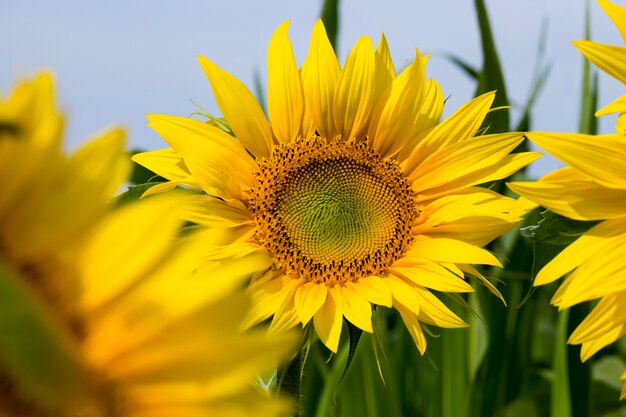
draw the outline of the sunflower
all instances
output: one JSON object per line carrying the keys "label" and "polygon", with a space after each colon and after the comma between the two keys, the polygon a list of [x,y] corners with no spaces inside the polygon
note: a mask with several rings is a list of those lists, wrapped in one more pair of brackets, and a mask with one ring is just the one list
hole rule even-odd
{"label": "sunflower", "polygon": [[166,115],[148,115],[150,124],[172,147],[136,155],[134,160],[169,180],[148,191],[148,195],[181,185],[205,191],[189,199],[184,218],[209,228],[207,233],[216,236],[215,244],[205,249],[208,262],[255,252],[267,256],[267,265],[254,273],[249,288],[254,303],[247,322],[248,327],[271,318],[270,334],[311,322],[318,336],[331,351],[337,351],[344,318],[355,327],[372,333],[372,305],[396,308],[421,354],[427,349],[422,323],[447,328],[463,327],[467,325],[431,292],[471,292],[465,274],[476,276],[496,295],[500,292],[469,264],[501,265],[496,257],[480,247],[513,227],[524,213],[516,201],[476,185],[507,177],[536,158],[534,153],[509,154],[524,138],[518,133],[476,135],[495,98],[493,92],[477,97],[439,124],[444,101],[439,84],[425,76],[426,58],[416,51],[414,60],[397,76],[384,35],[375,50],[370,37],[360,37],[341,68],[321,21],[314,25],[307,58],[298,69],[288,34],[289,21],[278,26],[268,47],[268,121],[251,92],[238,79],[201,56],[200,63],[210,82],[223,119],[212,118],[208,123]]}
{"label": "sunflower", "polygon": [[[0,192],[0,326],[0,416],[46,417],[51,416],[119,417],[124,416],[278,415],[286,410],[287,403],[258,392],[248,380],[286,355],[295,342],[289,333],[269,341],[260,331],[239,334],[250,300],[243,291],[235,289],[248,274],[261,266],[265,257],[253,254],[235,260],[196,267],[207,243],[201,234],[178,239],[180,196],[161,196],[113,210],[107,203],[126,178],[131,164],[123,148],[124,132],[115,128],[68,156],[61,152],[62,119],[55,108],[51,76],[45,74],[19,85],[8,99],[0,101],[0,174],[4,180]],[[221,281],[222,273],[235,279]]]}
{"label": "sunflower", "polygon": [[[508,184],[511,189],[520,195],[560,215],[576,220],[600,222],[559,254],[538,273],[534,282],[535,287],[553,282],[564,275],[572,272],[558,289],[551,302],[562,310],[582,302],[600,299],[592,311],[575,330],[567,342],[571,344],[582,344],[580,360],[585,361],[601,349],[626,334],[626,169],[626,138],[623,127],[626,95],[596,113],[601,115],[617,112],[621,113],[617,125],[618,133],[603,135],[568,134],[536,132],[527,135],[529,139],[568,166],[548,174],[536,182],[516,182]],[[588,59],[626,84],[626,48],[599,44],[587,41],[579,41],[574,43]],[[600,4],[615,23],[622,34],[626,37],[626,9],[604,0],[599,0]],[[622,399],[626,398],[626,384],[621,394]],[[626,379],[626,372],[621,378]]]}

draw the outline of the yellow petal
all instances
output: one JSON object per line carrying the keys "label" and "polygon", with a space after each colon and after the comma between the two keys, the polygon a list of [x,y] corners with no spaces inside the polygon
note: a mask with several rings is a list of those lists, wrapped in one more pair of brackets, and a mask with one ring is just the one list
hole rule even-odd
{"label": "yellow petal", "polygon": [[[97,227],[81,259],[81,278],[84,290],[80,301],[82,308],[91,310],[113,298],[141,278],[165,255],[166,249],[170,247],[172,240],[181,224],[176,210],[182,201],[177,197],[168,196],[143,201],[129,205],[107,217],[105,221]],[[144,239],[149,235],[151,239]]]}
{"label": "yellow petal", "polygon": [[445,262],[467,264],[481,264],[497,266],[502,266],[496,257],[487,251],[473,245],[457,240],[445,238],[432,238],[424,236],[418,236],[414,240],[405,256],[410,257],[422,258],[437,262]]}
{"label": "yellow petal", "polygon": [[297,280],[292,279],[283,275],[272,275],[268,281],[253,285],[249,288],[252,298],[252,302],[250,310],[246,319],[242,325],[242,329],[246,329],[274,315],[279,308],[287,302],[291,292],[297,290]]}
{"label": "yellow petal", "polygon": [[184,183],[193,187],[200,187],[193,178],[191,173],[185,164],[182,156],[172,148],[166,148],[153,151],[140,153],[133,155],[131,159],[135,162],[143,166],[149,170],[171,181],[179,183]]}
{"label": "yellow petal", "polygon": [[617,46],[602,44],[590,41],[576,41],[572,43],[585,57],[599,68],[616,79],[626,84],[626,68],[623,66],[626,61],[626,48]]}
{"label": "yellow petal", "polygon": [[325,303],[314,316],[314,326],[317,334],[326,347],[333,352],[337,352],[340,338],[343,318],[343,314],[337,300],[337,295],[334,288],[329,288]]}
{"label": "yellow petal", "polygon": [[417,192],[433,188],[452,182],[459,181],[459,178],[466,177],[475,178],[471,175],[478,172],[484,176],[480,171],[497,164],[523,141],[523,135],[516,133],[508,133],[477,137],[470,141],[464,141],[445,147],[429,156],[414,170],[410,173],[409,180],[414,183],[413,188]]}
{"label": "yellow petal", "polygon": [[321,137],[331,138],[334,132],[333,111],[333,102],[335,94],[335,89],[340,75],[341,69],[332,46],[329,41],[322,20],[317,20],[314,26],[307,57],[302,66],[302,85],[307,108]]}
{"label": "yellow petal", "polygon": [[626,256],[626,234],[614,240],[614,245],[606,247],[601,257],[598,256],[590,258],[579,266],[577,270],[570,276],[567,288],[562,294],[558,305],[560,309],[568,308],[578,303],[595,299],[614,293],[626,290],[626,281],[623,276]]}
{"label": "yellow petal", "polygon": [[359,137],[367,125],[373,105],[375,68],[375,53],[370,37],[361,37],[348,56],[343,70],[339,79],[333,105],[333,118],[336,131],[345,139]]}
{"label": "yellow petal", "polygon": [[[610,295],[601,299],[593,309],[575,330],[569,338],[568,343],[573,344],[578,344],[600,339],[612,332],[615,339],[621,335],[620,333],[624,331],[624,326],[626,323],[626,308],[624,303],[626,302],[626,292],[622,292]],[[611,343],[616,340],[612,340],[603,345]],[[617,329],[617,333],[613,332]]]}
{"label": "yellow petal", "polygon": [[397,301],[400,303],[412,312],[413,314],[418,315],[420,311],[420,306],[419,301],[413,286],[403,279],[393,275],[388,275],[384,281],[393,296],[393,305],[395,306]]}
{"label": "yellow petal", "polygon": [[493,294],[501,300],[506,307],[507,304],[501,293],[499,291],[491,282],[478,271],[470,265],[462,264],[458,266],[463,272],[475,277],[479,279],[484,286]]}
{"label": "yellow petal", "polygon": [[569,166],[589,176],[593,180],[610,188],[619,188],[626,189],[626,172],[623,167],[626,159],[626,139],[620,135],[601,135],[563,134],[534,132],[526,135],[530,140],[549,153]]}
{"label": "yellow petal", "polygon": [[598,256],[602,257],[608,248],[619,244],[621,240],[621,236],[626,233],[626,222],[622,219],[608,220],[596,225],[562,251],[538,273],[533,285],[537,286],[547,284],[554,281],[593,257]]}
{"label": "yellow petal", "polygon": [[273,141],[270,127],[261,108],[252,93],[234,76],[218,67],[214,63],[203,57],[198,57],[201,66],[209,80],[218,105],[231,129],[246,149],[256,156],[268,157],[273,147]]}
{"label": "yellow petal", "polygon": [[474,290],[470,285],[461,278],[457,276],[438,264],[426,261],[410,266],[398,266],[394,265],[390,270],[392,273],[397,274],[421,286],[444,292],[473,292]]}
{"label": "yellow petal", "polygon": [[150,121],[149,125],[159,133],[178,153],[182,155],[186,165],[203,189],[209,193],[228,199],[233,198],[244,199],[243,193],[253,187],[256,182],[252,174],[255,170],[256,164],[242,146],[235,139],[216,127],[188,118],[160,115],[148,115]]}
{"label": "yellow petal", "polygon": [[380,116],[386,104],[390,94],[393,81],[396,75],[386,38],[382,33],[381,37],[375,53],[375,64],[374,91],[373,95],[374,99],[374,103],[370,117],[367,135],[370,139],[375,137],[376,132],[380,120]]}
{"label": "yellow petal", "polygon": [[343,287],[339,286],[334,286],[337,297],[336,301],[341,305],[341,309],[343,314],[347,320],[357,327],[367,332],[373,333],[373,331],[371,318],[372,314],[371,304],[350,286]]}
{"label": "yellow petal", "polygon": [[617,113],[626,113],[626,95],[618,98],[608,105],[599,110],[595,114],[595,116],[598,117],[610,114]]}
{"label": "yellow petal", "polygon": [[303,325],[306,325],[309,321],[325,303],[328,292],[326,285],[313,282],[308,282],[297,289],[294,300],[296,309]]}
{"label": "yellow petal", "polygon": [[285,21],[277,28],[272,37],[269,44],[267,57],[268,71],[268,110],[275,137],[282,143],[288,143],[297,137],[301,130],[302,120],[304,109],[304,100],[302,86],[291,43],[288,36],[289,21]]}
{"label": "yellow petal", "polygon": [[411,172],[419,166],[425,158],[432,154],[435,150],[444,148],[447,145],[466,140],[474,136],[481,125],[485,117],[489,111],[495,97],[495,92],[489,92],[475,98],[464,105],[441,123],[435,127],[423,138],[417,144],[405,164],[407,172]]}
{"label": "yellow petal", "polygon": [[392,306],[392,294],[382,278],[374,276],[370,277],[361,278],[355,282],[348,282],[345,286],[351,287],[359,294],[369,302],[375,304],[390,307]]}
{"label": "yellow petal", "polygon": [[375,135],[371,139],[373,148],[383,156],[394,156],[416,133],[416,124],[419,112],[422,105],[425,81],[424,67],[420,53],[416,51],[415,59],[412,64],[408,67],[393,81],[390,95],[382,111]]}
{"label": "yellow petal", "polygon": [[170,191],[176,188],[180,183],[172,181],[166,181],[168,182],[158,183],[151,187],[142,194],[141,198]]}
{"label": "yellow petal", "polygon": [[423,332],[415,314],[400,303],[394,300],[394,308],[399,312],[404,323],[415,344],[419,351],[423,355],[426,349],[427,343]]}
{"label": "yellow petal", "polygon": [[620,6],[606,0],[598,0],[598,4],[602,7],[605,12],[611,19],[619,31],[625,43],[626,41],[626,8]]}
{"label": "yellow petal", "polygon": [[550,181],[528,182],[515,182],[507,184],[514,192],[543,206],[559,214],[577,220],[601,220],[621,217],[626,215],[626,207],[615,202],[626,201],[626,189],[622,190],[608,188],[589,180],[581,181]]}
{"label": "yellow petal", "polygon": [[[253,219],[251,215],[239,200],[233,200],[233,204],[211,196],[199,195],[185,197],[182,202],[181,218],[185,220],[209,227],[234,227],[246,224],[252,224]],[[240,205],[235,206],[236,202]]]}
{"label": "yellow petal", "polygon": [[418,315],[418,319],[423,322],[445,328],[457,328],[468,327],[468,325],[449,309],[436,296],[426,289],[416,285],[414,289],[418,298],[420,306],[420,310]]}

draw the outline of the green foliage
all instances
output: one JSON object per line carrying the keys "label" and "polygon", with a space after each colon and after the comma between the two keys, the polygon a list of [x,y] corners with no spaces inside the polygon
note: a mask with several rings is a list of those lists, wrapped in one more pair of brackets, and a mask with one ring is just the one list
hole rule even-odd
{"label": "green foliage", "polygon": [[12,389],[20,392],[33,403],[44,409],[47,415],[61,415],[61,410],[67,406],[66,399],[73,399],[77,403],[87,395],[87,380],[78,362],[75,347],[71,344],[69,335],[63,333],[63,327],[58,323],[53,321],[38,299],[31,292],[25,280],[0,262],[0,338],[1,377],[10,376],[8,380],[14,382],[14,387],[3,377],[2,396]]}
{"label": "green foliage", "polygon": [[324,0],[323,6],[321,14],[321,19],[323,22],[326,29],[329,40],[334,49],[336,50],[337,42],[337,38],[339,26],[339,0]]}

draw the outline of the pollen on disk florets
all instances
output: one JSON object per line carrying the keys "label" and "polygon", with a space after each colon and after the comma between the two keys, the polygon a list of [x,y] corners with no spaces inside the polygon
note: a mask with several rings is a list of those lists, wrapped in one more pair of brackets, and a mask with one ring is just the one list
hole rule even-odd
{"label": "pollen on disk florets", "polygon": [[277,145],[269,158],[259,161],[260,168],[256,175],[259,184],[251,193],[250,208],[256,220],[256,239],[274,256],[276,268],[288,275],[318,282],[341,283],[373,275],[383,274],[389,266],[405,252],[412,239],[411,227],[418,215],[410,185],[402,174],[396,161],[381,158],[366,142],[345,141],[340,138],[329,140],[315,136],[307,139],[299,138],[288,144]]}

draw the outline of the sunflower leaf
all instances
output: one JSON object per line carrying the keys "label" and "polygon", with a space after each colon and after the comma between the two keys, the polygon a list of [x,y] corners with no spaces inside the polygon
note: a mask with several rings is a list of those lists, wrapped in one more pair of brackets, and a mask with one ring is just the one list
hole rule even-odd
{"label": "sunflower leaf", "polygon": [[535,277],[540,270],[567,246],[572,243],[592,227],[598,223],[597,221],[579,221],[570,219],[547,210],[541,213],[542,219],[535,225],[525,227],[521,229],[521,234],[525,237],[533,241],[533,256],[532,276]]}
{"label": "sunflower leaf", "polygon": [[126,191],[116,197],[113,201],[113,205],[120,206],[138,200],[147,190],[156,185],[160,182],[149,182],[136,185],[130,185]]}
{"label": "sunflower leaf", "polygon": [[323,7],[321,13],[321,18],[327,32],[328,38],[330,42],[334,49],[336,49],[337,36],[338,32],[339,13],[338,8],[339,0],[324,0]]}
{"label": "sunflower leaf", "polygon": [[530,226],[520,229],[523,236],[535,241],[539,241],[547,244],[559,246],[566,246],[572,243],[579,237],[592,227],[598,223],[598,221],[583,221],[573,220],[550,211],[546,210],[541,213],[543,218],[535,225]]}

